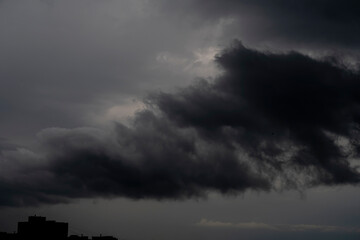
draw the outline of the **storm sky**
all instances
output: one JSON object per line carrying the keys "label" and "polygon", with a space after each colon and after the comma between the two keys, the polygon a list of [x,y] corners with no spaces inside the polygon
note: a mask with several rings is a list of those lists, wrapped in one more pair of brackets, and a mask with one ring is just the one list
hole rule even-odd
{"label": "storm sky", "polygon": [[51,219],[69,222],[70,234],[113,235],[121,239],[255,239],[358,239],[360,235],[360,172],[359,168],[360,140],[360,2],[353,0],[338,1],[332,0],[273,1],[257,0],[186,0],[182,1],[146,0],[90,0],[62,1],[50,0],[16,1],[5,0],[0,2],[0,231],[15,231],[17,223],[34,214],[46,216]]}

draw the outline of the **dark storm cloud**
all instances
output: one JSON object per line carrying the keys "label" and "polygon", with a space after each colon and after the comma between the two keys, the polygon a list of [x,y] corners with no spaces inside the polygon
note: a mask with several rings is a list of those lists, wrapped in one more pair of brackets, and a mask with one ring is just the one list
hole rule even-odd
{"label": "dark storm cloud", "polygon": [[[165,119],[155,116],[153,112],[144,111],[136,115],[132,129],[119,124],[114,133],[108,133],[95,129],[86,128],[69,130],[63,129],[51,129],[45,130],[39,134],[42,143],[44,162],[37,160],[40,164],[23,167],[20,163],[12,173],[8,173],[11,177],[2,179],[0,189],[4,199],[0,199],[0,205],[21,205],[58,202],[65,202],[72,198],[105,197],[115,197],[122,196],[135,199],[183,199],[193,197],[205,197],[207,192],[212,190],[230,194],[248,189],[269,190],[270,186],[268,180],[252,171],[247,165],[237,161],[236,155],[225,146],[220,146],[196,139],[195,135],[187,130],[176,127]],[[17,156],[17,158],[26,158],[26,156]],[[2,165],[6,165],[6,159]]]}
{"label": "dark storm cloud", "polygon": [[[317,183],[335,184],[340,183],[357,183],[360,176],[356,169],[350,166],[348,159],[353,155],[358,153],[359,136],[360,78],[359,74],[335,66],[332,62],[318,61],[297,53],[280,54],[262,53],[245,48],[241,43],[236,43],[234,47],[227,50],[217,57],[217,61],[224,70],[224,74],[212,84],[206,82],[187,88],[176,94],[161,93],[154,96],[151,100],[168,118],[182,126],[195,127],[206,138],[235,147],[239,146],[256,159],[265,164],[269,163],[277,168],[290,167],[307,170],[315,173]],[[340,145],[346,140],[350,142],[346,149]],[[287,152],[288,156],[283,155]]]}
{"label": "dark storm cloud", "polygon": [[39,135],[41,146],[38,154],[22,149],[10,149],[1,154],[2,173],[0,181],[1,205],[23,205],[69,201],[74,198],[103,197],[114,197],[121,196],[136,199],[184,199],[194,197],[204,197],[210,190],[226,194],[234,194],[250,190],[277,190],[309,187],[318,185],[359,184],[360,174],[351,159],[357,157],[359,148],[359,134],[360,78],[359,74],[337,66],[335,61],[319,61],[294,52],[283,54],[264,53],[246,48],[240,42],[218,55],[217,61],[224,73],[212,82],[202,81],[173,93],[155,93],[147,99],[148,108],[137,113],[129,127],[118,123],[113,132],[93,128],[63,129],[56,128],[43,130]]}
{"label": "dark storm cloud", "polygon": [[323,48],[325,43],[326,47],[359,48],[360,32],[360,16],[358,13],[360,9],[360,1],[352,0],[339,1],[335,0],[302,0],[304,1],[281,0],[270,1],[264,0],[197,0],[186,0],[175,4],[160,0],[162,6],[171,11],[177,13],[181,16],[189,14],[197,18],[199,17],[205,20],[212,20],[227,17],[232,17],[239,20],[232,28],[232,33],[236,32],[240,33],[241,38],[247,38],[250,45],[253,41],[270,43],[279,41],[284,45],[288,45],[294,43],[301,47],[312,45]]}

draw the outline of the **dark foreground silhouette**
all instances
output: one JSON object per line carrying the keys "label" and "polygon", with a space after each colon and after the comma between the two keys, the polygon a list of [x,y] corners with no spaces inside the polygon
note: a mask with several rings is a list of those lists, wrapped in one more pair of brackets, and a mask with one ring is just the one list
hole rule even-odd
{"label": "dark foreground silhouette", "polygon": [[[90,237],[81,235],[81,236],[74,235],[68,236],[68,223],[63,222],[59,222],[46,220],[46,217],[36,216],[30,216],[27,222],[18,222],[17,233],[10,233],[0,232],[0,240],[71,240],[89,240]],[[92,236],[91,239],[94,240],[117,240],[117,238],[110,236],[100,236]]]}

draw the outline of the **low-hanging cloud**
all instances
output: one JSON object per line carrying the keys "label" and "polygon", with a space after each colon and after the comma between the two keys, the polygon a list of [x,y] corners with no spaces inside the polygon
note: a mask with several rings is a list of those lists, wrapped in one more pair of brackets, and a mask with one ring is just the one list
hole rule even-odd
{"label": "low-hanging cloud", "polygon": [[316,232],[339,232],[360,233],[360,228],[354,227],[339,226],[329,225],[302,224],[272,224],[256,222],[241,222],[237,223],[216,221],[210,220],[203,218],[196,225],[201,227],[222,228],[231,228],[249,230],[265,230],[270,231],[293,232],[309,232],[307,231]]}
{"label": "low-hanging cloud", "polygon": [[134,199],[181,199],[205,197],[210,190],[226,194],[235,194],[249,190],[266,191],[308,187],[320,185],[359,184],[360,175],[356,166],[359,149],[360,74],[342,67],[334,61],[319,61],[295,52],[280,54],[255,51],[236,42],[233,46],[223,51],[215,60],[224,72],[212,82],[204,80],[172,93],[154,93],[146,99],[147,108],[135,114],[129,127],[118,122],[112,131],[92,128],[62,129],[58,128],[46,129],[38,134],[40,148],[34,151],[18,148],[5,148],[0,153],[1,174],[0,179],[0,205],[32,205],[46,203],[66,202],[75,198],[108,197],[126,197]]}

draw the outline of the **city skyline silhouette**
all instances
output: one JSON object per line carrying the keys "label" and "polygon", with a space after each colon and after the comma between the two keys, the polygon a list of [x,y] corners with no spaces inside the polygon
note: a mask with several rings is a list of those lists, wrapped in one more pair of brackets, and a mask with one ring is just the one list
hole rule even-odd
{"label": "city skyline silhouette", "polygon": [[18,222],[17,228],[17,232],[10,233],[4,232],[0,232],[0,240],[119,240],[112,236],[103,235],[97,236],[86,236],[82,234],[80,235],[68,234],[69,230],[69,224],[64,222],[57,222],[53,220],[47,220],[46,217],[34,215],[35,216],[29,216],[27,222]]}

